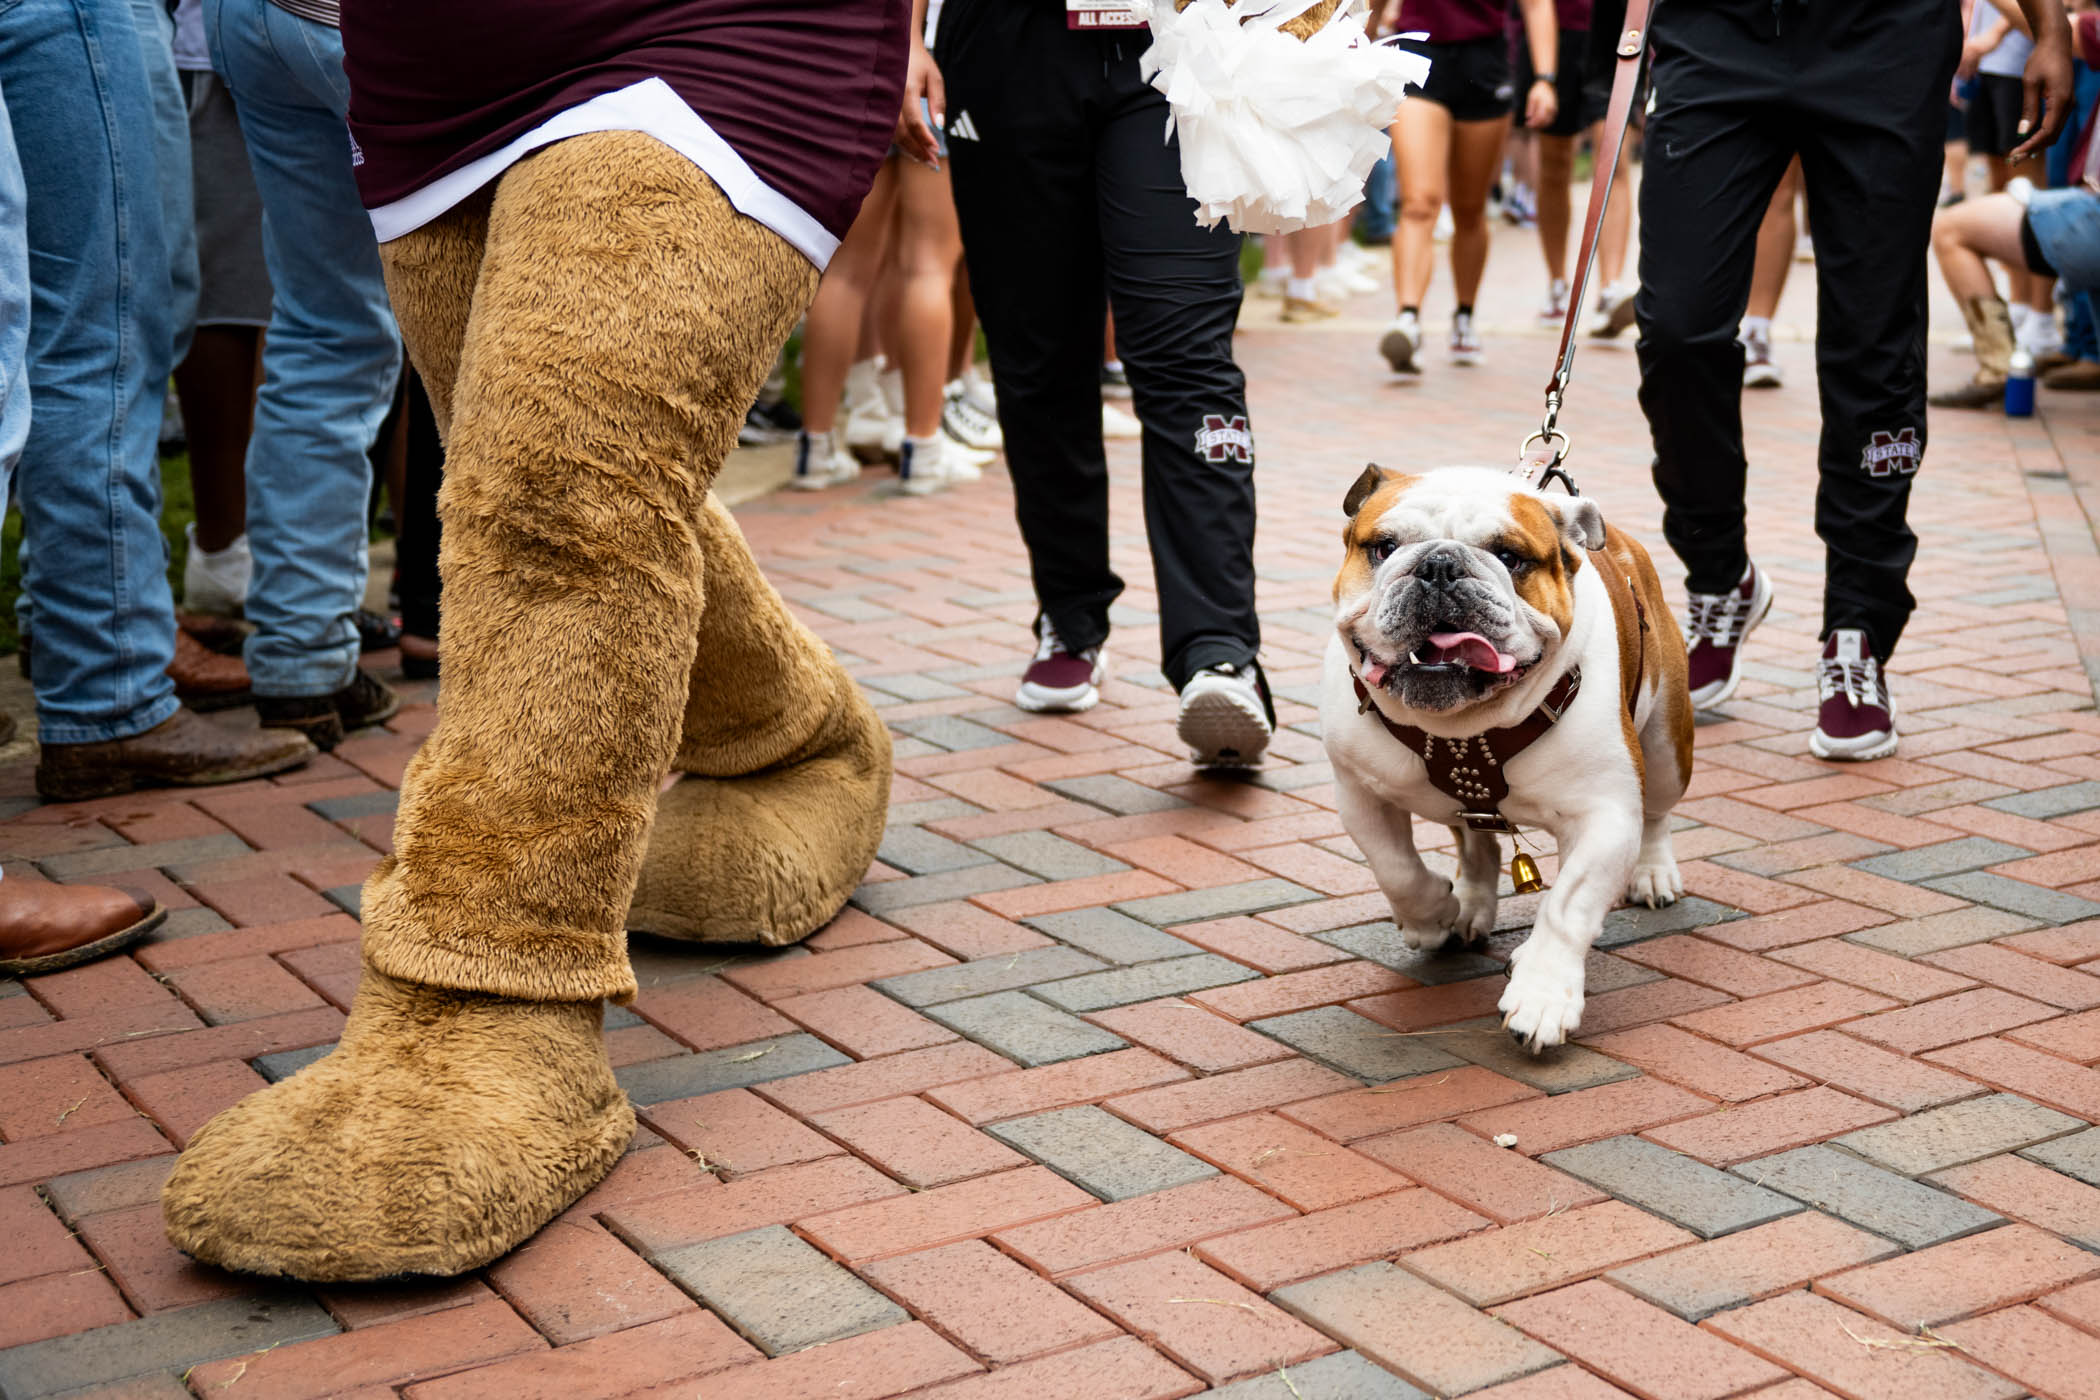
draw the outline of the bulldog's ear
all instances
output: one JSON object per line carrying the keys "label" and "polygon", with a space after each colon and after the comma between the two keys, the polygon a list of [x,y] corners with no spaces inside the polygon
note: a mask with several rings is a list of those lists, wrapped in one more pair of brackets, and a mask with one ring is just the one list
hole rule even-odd
{"label": "bulldog's ear", "polygon": [[1397,477],[1400,473],[1388,471],[1374,463],[1368,465],[1347,492],[1342,504],[1345,516],[1354,517],[1368,498],[1387,482]]}
{"label": "bulldog's ear", "polygon": [[1605,524],[1600,510],[1593,499],[1585,496],[1547,495],[1542,493],[1539,498],[1555,522],[1563,538],[1586,551],[1600,549],[1605,543]]}

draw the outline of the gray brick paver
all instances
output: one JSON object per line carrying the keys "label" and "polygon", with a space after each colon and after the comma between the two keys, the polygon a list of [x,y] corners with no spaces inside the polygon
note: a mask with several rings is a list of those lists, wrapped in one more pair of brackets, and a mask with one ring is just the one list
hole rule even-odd
{"label": "gray brick paver", "polygon": [[1755,1185],[1662,1146],[1629,1134],[1545,1154],[1540,1160],[1709,1239],[1792,1214],[1804,1208],[1799,1201]]}
{"label": "gray brick paver", "polygon": [[1259,978],[1255,971],[1216,954],[1200,953],[1194,955],[1094,973],[1033,986],[1032,994],[1068,1012],[1085,1013]]}
{"label": "gray brick paver", "polygon": [[641,1106],[753,1085],[852,1063],[849,1058],[814,1036],[799,1032],[759,1042],[638,1063],[615,1071],[615,1078],[637,1106]]}
{"label": "gray brick paver", "polygon": [[1099,971],[1104,964],[1074,949],[1055,946],[1029,949],[883,979],[870,984],[907,1005],[919,1008]]}
{"label": "gray brick paver", "polygon": [[340,1327],[320,1306],[305,1296],[269,1290],[246,1297],[218,1300],[0,1351],[0,1395],[9,1400],[30,1400],[283,1345],[338,1334]]}
{"label": "gray brick paver", "polygon": [[923,1014],[974,1041],[1029,1068],[1128,1047],[1122,1038],[1019,991],[1006,991],[941,1003],[925,1007]]}
{"label": "gray brick paver", "polygon": [[780,1224],[657,1253],[653,1261],[669,1277],[774,1356],[910,1321],[906,1311]]}
{"label": "gray brick paver", "polygon": [[1097,1107],[1085,1105],[1005,1121],[987,1127],[986,1131],[1106,1201],[1120,1201],[1217,1175],[1219,1169]]}
{"label": "gray brick paver", "polygon": [[1735,1165],[1731,1170],[1750,1182],[1786,1194],[1869,1231],[1895,1240],[1911,1249],[1920,1249],[2006,1223],[2004,1217],[1950,1194],[1919,1183],[1825,1145],[1815,1145]]}

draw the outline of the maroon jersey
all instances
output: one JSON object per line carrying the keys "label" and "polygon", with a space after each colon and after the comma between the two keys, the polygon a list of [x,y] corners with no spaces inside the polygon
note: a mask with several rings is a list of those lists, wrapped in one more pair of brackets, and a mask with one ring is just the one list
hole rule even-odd
{"label": "maroon jersey", "polygon": [[1505,35],[1505,5],[1501,0],[1403,0],[1398,26],[1399,33],[1426,32],[1429,43],[1461,42]]}
{"label": "maroon jersey", "polygon": [[351,132],[363,159],[355,170],[366,207],[385,206],[503,146],[564,110],[653,77],[662,79],[770,186],[839,238],[844,236],[887,150],[900,107],[911,5],[900,0],[344,0],[341,17]]}

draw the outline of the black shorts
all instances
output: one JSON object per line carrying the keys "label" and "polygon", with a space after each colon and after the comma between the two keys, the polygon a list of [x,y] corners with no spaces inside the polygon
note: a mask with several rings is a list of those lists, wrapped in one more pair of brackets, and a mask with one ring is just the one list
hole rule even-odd
{"label": "black shorts", "polygon": [[1398,47],[1430,58],[1430,72],[1425,86],[1410,85],[1408,95],[1422,97],[1447,109],[1455,121],[1491,121],[1510,115],[1516,100],[1507,41],[1500,35],[1484,38],[1450,43],[1417,41],[1399,42]]}
{"label": "black shorts", "polygon": [[[1586,129],[1585,77],[1589,39],[1588,31],[1562,27],[1559,31],[1555,86],[1557,109],[1555,120],[1543,129],[1546,134],[1573,136]],[[1516,45],[1514,99],[1520,107],[1534,83],[1536,70],[1530,50],[1528,35],[1520,29]]]}
{"label": "black shorts", "polygon": [[2006,155],[2023,139],[2017,131],[2024,99],[2023,80],[2019,77],[1986,73],[1978,75],[1976,92],[1970,101],[1966,114],[1966,137],[1970,153],[1998,157]]}
{"label": "black shorts", "polygon": [[2055,278],[2059,275],[2057,269],[2050,261],[2042,248],[2032,226],[2031,217],[2023,212],[2019,230],[2019,237],[2023,255],[2029,271],[2040,277]]}
{"label": "black shorts", "polygon": [[[1611,92],[1618,68],[1617,47],[1622,30],[1616,19],[1610,26],[1594,25],[1590,30],[1581,32],[1585,47],[1581,66],[1583,83],[1580,105],[1580,122],[1583,129],[1602,121],[1608,114]],[[1645,56],[1642,61],[1643,68],[1629,112],[1629,126],[1636,127],[1641,124],[1644,105],[1640,91],[1647,80]],[[1619,18],[1623,19],[1623,5],[1619,9]]]}

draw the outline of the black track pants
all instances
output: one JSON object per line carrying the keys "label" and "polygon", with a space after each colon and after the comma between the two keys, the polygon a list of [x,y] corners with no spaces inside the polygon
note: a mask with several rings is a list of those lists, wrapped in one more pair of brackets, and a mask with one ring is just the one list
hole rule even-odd
{"label": "black track pants", "polygon": [[1815,526],[1826,547],[1825,629],[1862,627],[1878,656],[1889,656],[1915,603],[1905,582],[1917,545],[1904,516],[1925,440],[1928,244],[1940,172],[1948,90],[1962,39],[1956,0],[1660,0],[1653,21],[1655,107],[1648,125],[1641,199],[1640,400],[1652,428],[1666,537],[1686,566],[1691,591],[1726,592],[1745,568],[1742,349],[1735,337],[1747,304],[1757,231],[1777,182],[1796,153],[1802,160],[1819,289],[1817,359],[1822,418]]}
{"label": "black track pants", "polygon": [[1199,227],[1180,175],[1178,145],[1165,141],[1166,100],[1139,80],[1137,58],[1149,41],[1144,30],[1070,32],[1056,0],[947,0],[937,43],[947,91],[946,127],[954,191],[973,294],[989,343],[1006,452],[1039,605],[1067,646],[1081,650],[1107,637],[1109,608],[1125,586],[1110,566],[1108,478],[1100,429],[1100,383],[1105,305],[1113,306],[1117,344],[1141,424],[1146,524],[1154,562],[1165,674],[1177,688],[1204,666],[1252,661],[1259,643],[1252,556],[1255,516],[1253,457],[1242,375],[1231,354],[1241,295],[1238,235]]}

